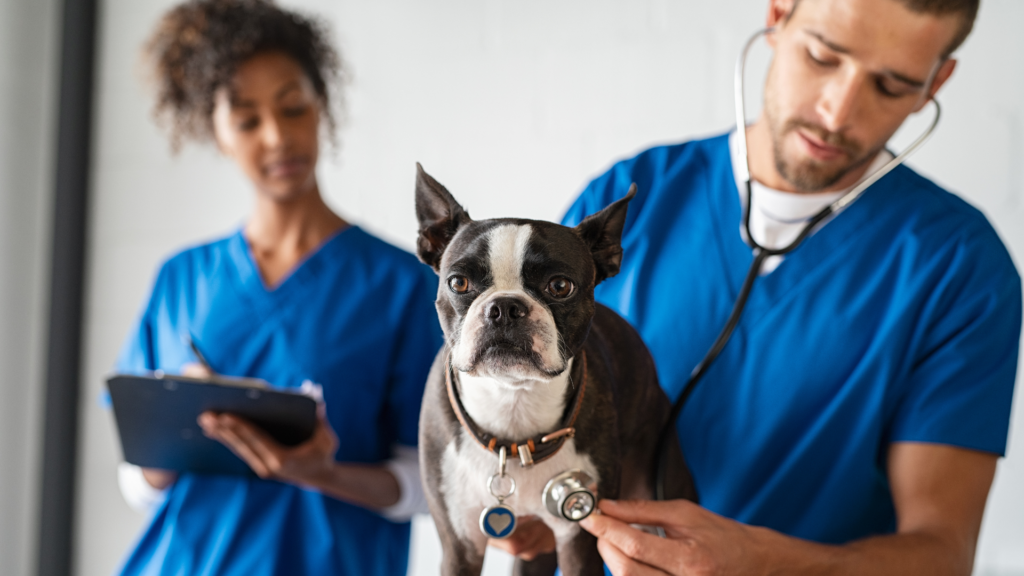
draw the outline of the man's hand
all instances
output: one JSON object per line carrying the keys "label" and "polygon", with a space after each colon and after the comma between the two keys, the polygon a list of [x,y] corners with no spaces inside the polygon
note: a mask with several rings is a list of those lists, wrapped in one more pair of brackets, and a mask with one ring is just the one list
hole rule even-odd
{"label": "man's hand", "polygon": [[[872,537],[838,546],[820,544],[792,537],[771,530],[739,524],[686,501],[652,502],[599,502],[602,515],[594,515],[581,522],[581,526],[598,537],[599,551],[614,574],[661,574],[684,575],[784,574],[797,576],[807,574],[894,576],[970,575],[984,506],[996,467],[997,455],[944,445],[904,442],[890,445],[887,462],[889,479],[897,516],[897,533]],[[630,527],[629,523],[664,527],[667,538],[662,539]]]}
{"label": "man's hand", "polygon": [[338,446],[337,438],[327,421],[324,412],[321,407],[317,426],[311,438],[298,446],[286,447],[277,442],[261,429],[242,418],[229,414],[216,414],[208,411],[200,415],[198,422],[207,436],[223,443],[251,467],[260,478],[277,480],[317,488],[330,480],[335,465],[334,456]]}
{"label": "man's hand", "polygon": [[553,552],[556,545],[554,534],[544,522],[535,516],[523,516],[517,518],[517,526],[515,531],[509,538],[498,540],[489,540],[489,545],[502,550],[512,555],[527,561],[535,559],[538,555]]}
{"label": "man's hand", "polygon": [[[598,550],[614,575],[731,575],[736,574],[751,575],[762,574],[765,567],[762,557],[761,529],[745,525],[710,512],[689,501],[679,500],[661,502],[649,501],[624,501],[602,500],[599,504],[600,514],[593,514],[579,524],[598,538]],[[635,528],[629,524],[637,524],[662,527],[667,535],[664,539]]]}

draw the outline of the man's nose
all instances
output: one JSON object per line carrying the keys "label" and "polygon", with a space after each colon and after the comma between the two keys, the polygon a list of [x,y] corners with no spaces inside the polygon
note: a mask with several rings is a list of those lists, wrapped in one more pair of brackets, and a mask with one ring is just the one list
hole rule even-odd
{"label": "man's nose", "polygon": [[487,305],[485,309],[485,317],[488,323],[494,325],[507,326],[526,316],[528,311],[528,305],[519,298],[507,296],[493,298]]}
{"label": "man's nose", "polygon": [[817,112],[821,120],[822,126],[830,132],[839,132],[849,127],[850,121],[856,109],[858,99],[861,88],[861,80],[856,73],[852,72],[832,78],[826,85],[817,105]]}

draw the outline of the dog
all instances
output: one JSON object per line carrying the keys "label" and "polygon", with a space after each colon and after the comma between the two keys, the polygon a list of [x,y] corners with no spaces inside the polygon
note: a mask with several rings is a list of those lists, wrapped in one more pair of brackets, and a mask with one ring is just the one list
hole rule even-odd
{"label": "dog", "polygon": [[[451,194],[417,164],[416,213],[420,224],[416,254],[440,276],[436,305],[446,341],[429,374],[421,412],[419,446],[424,486],[443,549],[443,575],[479,575],[489,537],[505,537],[514,531],[516,517],[539,516],[555,534],[557,559],[550,556],[516,563],[516,574],[553,573],[556,561],[565,576],[605,574],[595,538],[575,523],[595,508],[595,501],[584,496],[552,504],[559,496],[576,490],[551,488],[568,474],[601,498],[651,498],[658,437],[669,416],[670,402],[658,383],[654,362],[637,332],[620,316],[594,300],[594,286],[619,272],[622,258],[621,237],[629,202],[637,192],[634,184],[626,196],[571,228],[548,222],[519,219],[473,220]],[[696,499],[695,490],[674,434],[670,435],[665,497]]]}

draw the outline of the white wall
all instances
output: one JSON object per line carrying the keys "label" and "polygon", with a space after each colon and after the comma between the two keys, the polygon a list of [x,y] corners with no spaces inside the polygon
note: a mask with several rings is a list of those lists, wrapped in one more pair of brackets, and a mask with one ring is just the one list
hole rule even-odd
{"label": "white wall", "polygon": [[52,165],[56,63],[55,54],[56,10],[52,0],[0,0],[0,375],[0,512],[0,575],[27,576],[35,563],[34,544],[36,540],[40,465],[39,450],[42,443],[43,357],[42,343],[45,336],[45,310],[47,286],[51,183],[49,171]]}
{"label": "white wall", "polygon": [[[322,188],[342,213],[401,246],[411,249],[415,230],[412,202],[414,162],[419,160],[478,217],[512,215],[556,219],[587,180],[618,159],[653,144],[726,130],[732,123],[730,71],[740,43],[762,22],[765,0],[519,0],[377,0],[371,3],[306,0],[284,2],[328,16],[353,74],[343,145],[336,159],[321,164]],[[144,519],[128,510],[117,493],[114,470],[120,454],[111,416],[95,403],[104,377],[144,297],[159,259],[180,246],[222,233],[240,223],[250,204],[244,181],[212,148],[192,147],[175,160],[148,116],[150,100],[136,76],[137,49],[169,0],[106,0],[102,17],[90,272],[84,376],[82,454],[76,574],[109,574],[131,543]],[[942,128],[911,164],[983,207],[1016,254],[1024,254],[1021,196],[1024,190],[1024,42],[1017,27],[1024,21],[1024,4],[1014,0],[985,0],[977,30],[962,51],[962,67],[942,97],[947,109]],[[1024,422],[1019,401],[1009,459],[1002,461],[980,548],[979,574],[1024,574]],[[415,574],[436,574],[437,548],[427,522],[418,522],[414,554]],[[492,573],[507,572],[507,559],[489,558]]]}

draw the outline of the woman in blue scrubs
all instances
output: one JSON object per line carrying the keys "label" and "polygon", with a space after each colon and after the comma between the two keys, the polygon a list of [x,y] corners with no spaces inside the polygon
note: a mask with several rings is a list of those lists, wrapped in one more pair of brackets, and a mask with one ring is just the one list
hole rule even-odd
{"label": "woman in blue scrubs", "polygon": [[315,174],[321,128],[334,129],[332,105],[340,61],[318,22],[258,0],[201,0],[182,4],[163,17],[147,49],[158,84],[157,116],[168,121],[174,146],[186,139],[213,141],[224,155],[234,161],[252,183],[255,207],[241,229],[220,240],[186,249],[167,260],[158,273],[151,296],[117,363],[121,372],[197,372],[199,361],[187,342],[193,342],[217,374],[261,378],[278,387],[322,390],[321,423],[310,441],[291,449],[277,444],[257,428],[234,416],[205,413],[199,420],[206,434],[224,443],[251,466],[259,477],[203,475],[121,467],[121,485],[130,501],[153,503],[156,512],[120,571],[124,574],[302,574],[395,575],[406,574],[411,515],[422,500],[415,447],[423,382],[442,339],[433,305],[437,278],[411,256],[343,220],[322,199]]}

